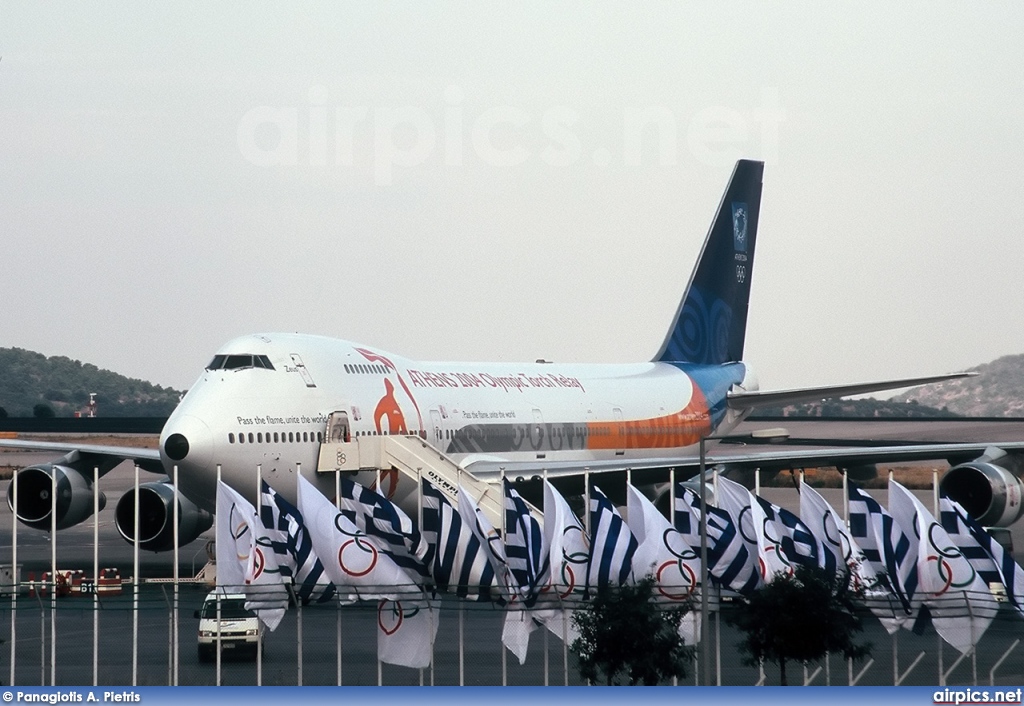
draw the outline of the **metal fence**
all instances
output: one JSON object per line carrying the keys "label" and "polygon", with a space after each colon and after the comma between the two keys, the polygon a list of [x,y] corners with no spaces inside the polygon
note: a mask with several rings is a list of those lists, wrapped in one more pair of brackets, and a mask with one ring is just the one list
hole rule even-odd
{"label": "metal fence", "polygon": [[[176,610],[174,585],[164,582],[140,584],[137,595],[130,585],[120,596],[28,596],[25,590],[12,602],[9,585],[0,606],[4,644],[0,650],[0,679],[19,685],[363,685],[581,685],[574,657],[559,638],[542,629],[533,632],[524,665],[500,644],[505,610],[492,605],[467,602],[448,597],[442,599],[432,666],[421,671],[377,662],[377,605],[369,601],[345,606],[335,603],[291,608],[276,631],[267,634],[262,653],[254,658],[223,649],[221,660],[199,661],[196,611],[200,609],[209,587],[192,583],[179,583]],[[1024,650],[1018,647],[1024,632],[1024,619],[1004,604],[974,652],[962,657],[927,626],[921,635],[905,629],[890,637],[872,614],[864,611],[865,639],[873,644],[869,660],[852,666],[837,656],[790,671],[790,683],[879,685],[910,684],[922,685],[1017,684],[1024,682]],[[776,667],[744,664],[737,650],[742,637],[727,621],[731,607],[726,603],[712,616],[711,649],[713,684],[743,685],[779,683]],[[701,671],[697,655],[680,686],[695,684]]]}

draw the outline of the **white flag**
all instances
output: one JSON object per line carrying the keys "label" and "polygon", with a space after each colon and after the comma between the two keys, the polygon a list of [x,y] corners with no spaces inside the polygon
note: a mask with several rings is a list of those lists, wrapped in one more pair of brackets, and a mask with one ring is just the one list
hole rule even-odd
{"label": "white flag", "polygon": [[934,627],[944,640],[965,654],[976,645],[998,611],[998,604],[988,587],[943,528],[926,508],[905,488],[895,481],[889,481],[889,510],[896,521],[908,531],[912,527],[917,537],[917,558],[918,580],[916,599],[920,599],[929,609]]}
{"label": "white flag", "polygon": [[413,668],[424,668],[430,666],[439,620],[438,602],[427,598],[421,591],[414,594],[408,594],[398,600],[381,600],[378,605],[378,657],[382,662]]}
{"label": "white flag", "polygon": [[571,620],[572,610],[566,606],[572,605],[582,596],[585,586],[589,552],[589,540],[583,527],[564,499],[545,478],[544,523],[543,528],[546,542],[549,548],[550,564],[549,583],[541,592],[539,602],[549,609],[545,614],[544,624],[550,632],[570,645],[579,635]]}
{"label": "white flag", "polygon": [[694,609],[700,599],[698,587],[701,573],[699,556],[688,543],[685,536],[678,532],[650,501],[631,485],[627,484],[627,524],[639,544],[633,558],[633,577],[638,580],[646,576],[652,576],[656,582],[655,598],[662,605],[680,605],[691,600],[690,609],[679,626],[680,634],[687,645],[698,644],[700,635],[700,613]]}
{"label": "white flag", "polygon": [[288,607],[288,594],[284,579],[278,566],[271,538],[257,515],[254,507],[244,498],[221,480],[217,492],[217,542],[218,586],[228,591],[236,591],[246,594],[246,608],[254,611],[262,622],[272,631],[278,626]]}
{"label": "white flag", "polygon": [[398,599],[411,590],[418,594],[419,590],[413,577],[393,561],[377,544],[350,521],[305,478],[300,477],[298,487],[298,505],[305,522],[315,552],[320,558],[328,578],[341,590],[349,590],[362,599]]}

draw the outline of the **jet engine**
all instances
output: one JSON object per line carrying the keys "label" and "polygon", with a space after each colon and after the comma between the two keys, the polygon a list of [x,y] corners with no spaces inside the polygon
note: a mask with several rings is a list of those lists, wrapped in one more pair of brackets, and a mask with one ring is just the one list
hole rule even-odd
{"label": "jet engine", "polygon": [[[7,495],[8,504],[21,522],[35,529],[50,530],[52,526],[51,512],[53,508],[53,481],[56,477],[56,526],[58,530],[68,528],[85,520],[93,514],[95,490],[91,481],[74,466],[55,463],[45,463],[26,467],[17,473],[17,499],[14,495],[14,482],[9,485]],[[100,511],[105,507],[105,495],[99,491],[98,498]]]}
{"label": "jet engine", "polygon": [[[171,550],[174,546],[174,531],[173,512],[175,491],[173,484],[166,482],[147,482],[139,486],[139,538],[140,548],[156,552]],[[177,504],[179,547],[189,543],[212,526],[213,516],[208,512],[199,508],[179,492]],[[129,543],[135,542],[135,489],[121,495],[115,509],[115,524],[122,537]]]}
{"label": "jet engine", "polygon": [[1012,465],[1014,460],[1000,449],[989,449],[983,456],[976,460],[954,466],[947,470],[940,482],[940,492],[959,503],[973,517],[981,524],[987,527],[1008,527],[1024,514],[1024,485],[1017,474],[995,463],[996,460]]}

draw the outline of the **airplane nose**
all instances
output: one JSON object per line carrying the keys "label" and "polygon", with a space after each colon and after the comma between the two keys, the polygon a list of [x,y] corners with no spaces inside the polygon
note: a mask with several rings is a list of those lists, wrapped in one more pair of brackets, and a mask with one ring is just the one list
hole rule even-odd
{"label": "airplane nose", "polygon": [[165,428],[165,434],[161,447],[164,455],[171,464],[182,464],[192,469],[200,470],[205,469],[210,465],[214,450],[213,436],[207,424],[200,418],[190,415],[185,415],[171,419]]}

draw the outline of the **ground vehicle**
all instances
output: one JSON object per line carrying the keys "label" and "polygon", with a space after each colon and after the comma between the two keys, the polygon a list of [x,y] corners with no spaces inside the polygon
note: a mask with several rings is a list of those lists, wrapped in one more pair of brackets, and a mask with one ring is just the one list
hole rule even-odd
{"label": "ground vehicle", "polygon": [[[259,644],[264,640],[264,632],[256,615],[245,607],[245,596],[241,594],[231,594],[212,590],[205,598],[202,609],[195,612],[195,617],[200,620],[198,635],[198,656],[200,661],[209,661],[215,658],[219,638],[223,655],[236,654],[256,657]],[[218,621],[218,602],[219,604],[219,624]]]}

